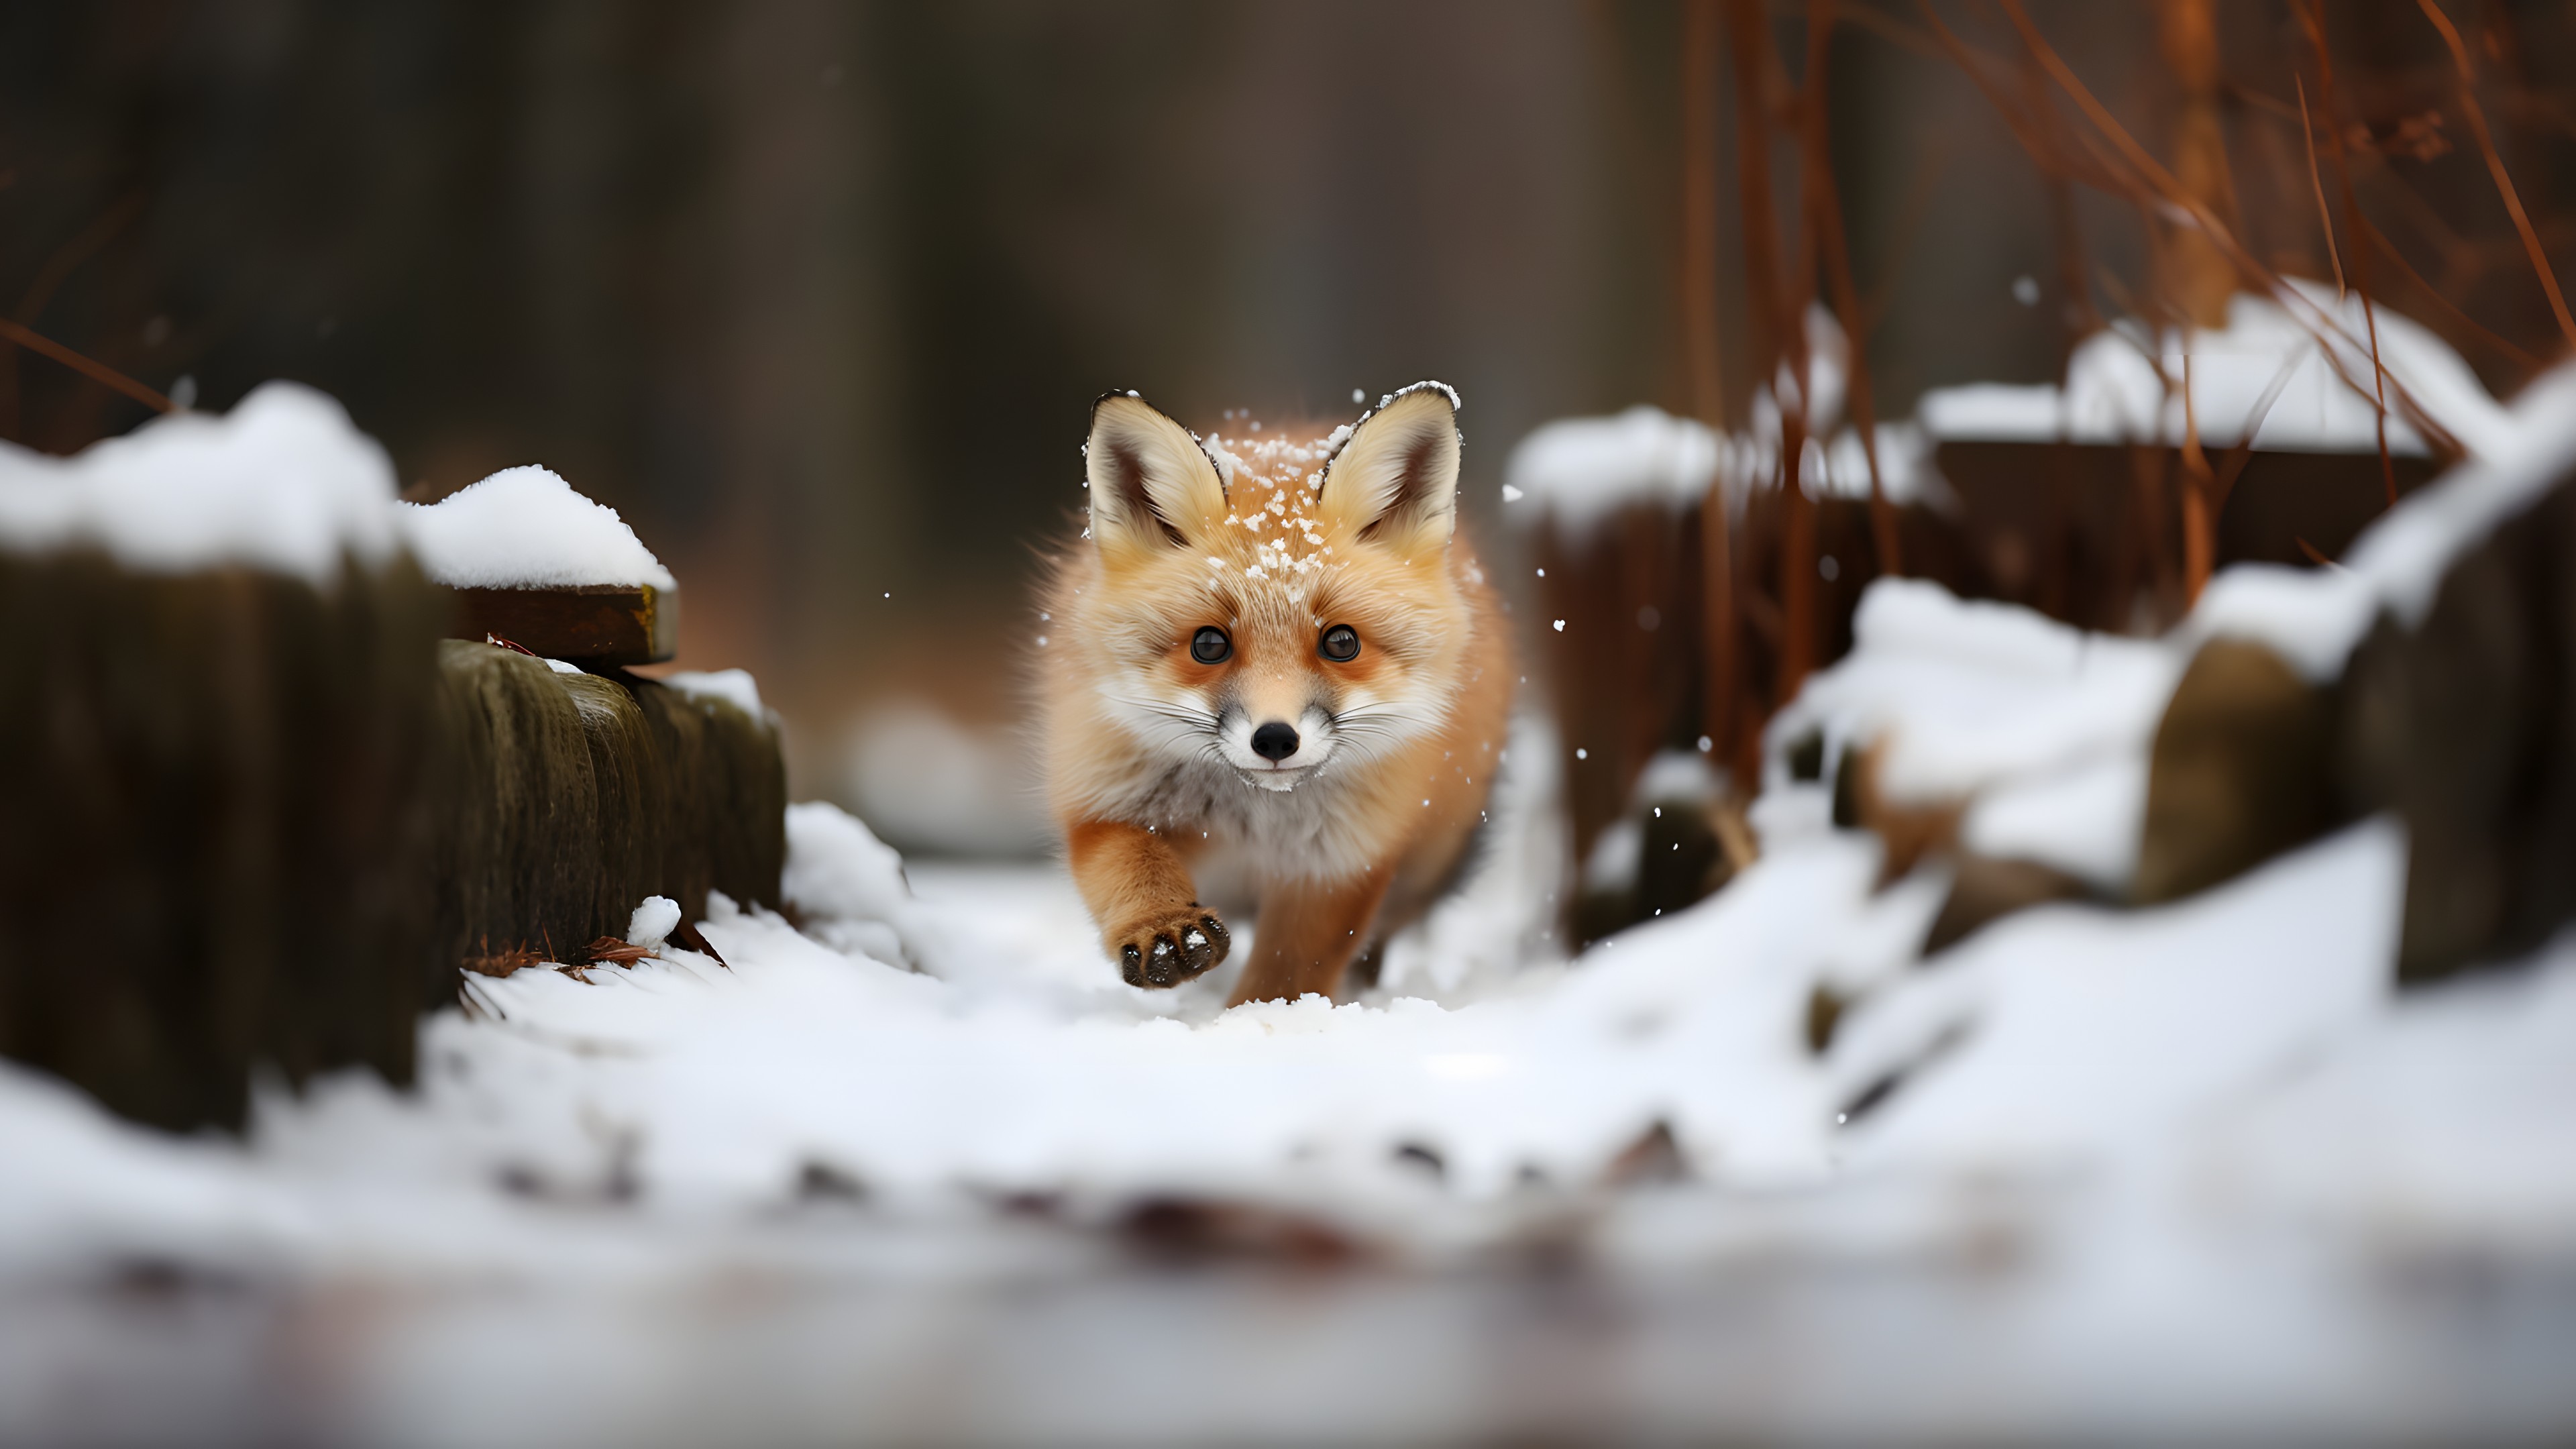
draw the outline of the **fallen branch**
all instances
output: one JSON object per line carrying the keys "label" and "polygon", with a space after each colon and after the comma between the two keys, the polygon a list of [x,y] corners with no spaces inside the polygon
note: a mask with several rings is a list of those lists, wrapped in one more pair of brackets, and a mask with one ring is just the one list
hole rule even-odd
{"label": "fallen branch", "polygon": [[[2319,104],[2325,114],[2328,138],[2349,228],[2358,233],[2359,208],[2341,130],[2336,123],[2334,72],[2324,25],[2322,0],[2310,0],[2301,11],[2301,20],[2316,51],[2321,81]],[[2361,299],[2372,366],[2377,452],[2382,467],[2386,506],[2394,507],[2397,501],[2393,464],[2387,441],[2386,371],[2381,362],[2376,315],[2369,283],[2366,250],[2357,248],[2352,275],[2353,289]]]}
{"label": "fallen branch", "polygon": [[2460,35],[2443,10],[2431,0],[2418,0],[2419,6],[2442,35],[2453,56],[2459,79],[2459,98],[2490,173],[2514,223],[2533,268],[2545,292],[2560,330],[2571,348],[2576,348],[2576,325],[2547,256],[2495,144],[2481,108],[2474,94],[2474,69]]}

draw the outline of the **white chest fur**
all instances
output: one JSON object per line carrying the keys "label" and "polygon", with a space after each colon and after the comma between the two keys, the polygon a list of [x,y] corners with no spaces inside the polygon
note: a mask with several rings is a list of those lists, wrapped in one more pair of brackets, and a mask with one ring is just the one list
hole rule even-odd
{"label": "white chest fur", "polygon": [[1231,765],[1215,760],[1196,760],[1141,773],[1116,795],[1114,814],[1185,840],[1196,836],[1208,853],[1231,858],[1247,876],[1257,879],[1335,879],[1357,873],[1381,853],[1382,843],[1364,832],[1373,812],[1354,809],[1357,763],[1329,759],[1291,789],[1264,789]]}

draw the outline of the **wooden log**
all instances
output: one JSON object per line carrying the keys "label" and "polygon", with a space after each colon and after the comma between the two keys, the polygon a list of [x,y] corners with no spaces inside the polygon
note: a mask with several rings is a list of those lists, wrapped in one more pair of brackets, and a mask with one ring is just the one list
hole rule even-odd
{"label": "wooden log", "polygon": [[442,949],[447,965],[532,951],[544,960],[575,961],[588,941],[624,932],[633,907],[649,894],[674,898],[688,921],[703,918],[711,889],[742,903],[778,907],[784,859],[785,772],[775,725],[721,699],[689,695],[621,671],[565,675],[538,659],[489,645],[449,640],[438,647],[446,798],[452,801],[441,840]]}
{"label": "wooden log", "polygon": [[[1653,882],[1593,883],[1568,896],[1567,930],[1578,943],[1692,902],[1710,881],[1723,881],[1704,820],[1689,841],[1675,838],[1674,800],[1642,800],[1636,793],[1641,772],[1660,750],[1694,751],[1705,733],[1714,767],[1740,763],[1719,757],[1709,720],[1738,719],[1751,758],[1763,723],[1781,701],[1773,696],[1786,634],[1783,611],[1786,510],[1776,488],[1755,490],[1737,527],[1718,534],[1701,523],[1705,502],[1679,507],[1660,499],[1626,504],[1574,534],[1549,517],[1539,523],[1535,550],[1544,567],[1536,648],[1560,730],[1575,862],[1585,864],[1613,823],[1626,818],[1667,856],[1678,843],[1696,865],[1678,877],[1668,871]],[[1876,555],[1869,500],[1837,494],[1807,501],[1815,560],[1806,596],[1815,615],[1807,630],[1823,664],[1837,659],[1851,647],[1852,620]],[[1973,597],[1981,581],[1961,530],[1953,520],[1918,501],[1888,510],[1915,571]],[[1729,571],[1743,623],[1729,698],[1710,699],[1705,639],[1706,539],[1728,538],[1735,552]]]}
{"label": "wooden log", "polygon": [[1698,731],[1697,680],[1702,663],[1698,508],[1678,509],[1661,500],[1625,504],[1581,533],[1568,533],[1554,517],[1542,522],[1537,540],[1542,610],[1534,653],[1555,708],[1576,860],[1581,861],[1604,829],[1628,810],[1631,791],[1646,762],[1659,749],[1692,743]]}
{"label": "wooden log", "polygon": [[2410,850],[2399,978],[2413,983],[2528,954],[2576,917],[2576,474],[2570,474],[2528,509],[2450,563],[2427,616],[2413,629],[2384,616],[2346,665],[2336,771],[2347,813],[2394,812],[2407,826]]}
{"label": "wooden log", "polygon": [[[1940,443],[1935,464],[1962,501],[1960,519],[1988,596],[2025,605],[2086,629],[2123,633],[2172,623],[2184,600],[2159,594],[2154,559],[2179,555],[2179,518],[2141,518],[2136,494],[2140,476],[2177,477],[2177,450],[2112,444],[1956,440]],[[2261,450],[2251,453],[2221,505],[2215,532],[2216,564],[2256,561],[2309,568],[2316,557],[2337,558],[2387,505],[2377,456]],[[2439,468],[2434,459],[2393,458],[2401,495],[2431,480]],[[2153,605],[2144,619],[2137,609],[2142,596]]]}
{"label": "wooden log", "polygon": [[94,550],[0,558],[0,866],[0,1053],[73,1081],[132,1119],[178,1128],[241,1122],[253,1063],[271,1062],[293,1083],[345,1065],[369,1065],[397,1084],[411,1079],[418,1006],[443,965],[432,947],[430,861],[435,836],[425,752],[441,601],[406,562],[375,572],[350,568],[332,589],[235,566],[172,576],[133,572]]}
{"label": "wooden log", "polygon": [[602,666],[627,666],[670,661],[676,654],[680,599],[677,590],[662,590],[649,585],[511,589],[461,588],[453,590],[456,614],[449,636],[477,641],[496,636],[543,657]]}
{"label": "wooden log", "polygon": [[2140,855],[2131,894],[2138,905],[2164,904],[2215,885],[2321,834],[2335,819],[2331,764],[2335,709],[2333,693],[2304,681],[2276,652],[2261,644],[2221,636],[2201,646],[2179,681],[2153,739]]}
{"label": "wooden log", "polygon": [[2154,745],[2136,899],[2150,904],[2210,886],[2342,822],[2385,811],[2405,823],[2410,851],[2397,974],[2402,983],[2432,981],[2480,964],[2524,958],[2576,919],[2576,473],[2448,563],[2427,616],[2413,627],[2383,614],[2331,686],[2309,685],[2263,647],[2222,639],[2203,646],[2169,704]]}
{"label": "wooden log", "polygon": [[137,573],[92,550],[34,557],[0,554],[0,919],[0,1053],[73,1082],[125,1117],[170,1128],[241,1125],[253,1071],[274,1066],[291,1084],[354,1064],[409,1083],[420,1012],[454,1000],[461,961],[518,947],[573,961],[596,936],[620,934],[644,895],[672,895],[695,920],[717,889],[746,904],[779,904],[786,782],[774,723],[619,672],[567,675],[524,653],[439,638],[450,604],[405,561],[371,572],[351,568],[333,588],[240,567],[169,576]]}

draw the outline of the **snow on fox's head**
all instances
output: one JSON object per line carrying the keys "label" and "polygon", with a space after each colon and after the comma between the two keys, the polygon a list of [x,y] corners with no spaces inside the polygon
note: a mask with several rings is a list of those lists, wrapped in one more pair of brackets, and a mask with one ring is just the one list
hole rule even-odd
{"label": "snow on fox's head", "polygon": [[1340,755],[1366,759],[1442,724],[1457,686],[1469,611],[1450,564],[1460,450],[1453,392],[1428,382],[1392,395],[1357,422],[1325,434],[1198,438],[1132,394],[1111,394],[1096,405],[1086,454],[1092,537],[1101,569],[1078,607],[1086,646],[1099,650],[1096,682],[1108,714],[1151,750],[1176,758],[1219,758],[1257,785],[1286,790]]}

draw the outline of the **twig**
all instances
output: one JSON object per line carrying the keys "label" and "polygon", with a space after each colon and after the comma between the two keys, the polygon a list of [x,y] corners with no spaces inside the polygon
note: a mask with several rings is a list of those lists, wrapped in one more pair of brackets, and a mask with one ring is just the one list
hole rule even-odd
{"label": "twig", "polygon": [[178,412],[177,405],[164,395],[107,366],[59,344],[10,319],[0,317],[0,337],[51,359],[163,413]]}
{"label": "twig", "polygon": [[656,953],[649,947],[634,944],[618,937],[603,936],[596,939],[585,948],[586,964],[607,964],[630,968],[637,961],[654,957]]}
{"label": "twig", "polygon": [[[2242,275],[2257,282],[2325,346],[2326,361],[2346,384],[2367,397],[2384,398],[2391,384],[2413,423],[2437,449],[2459,454],[2466,451],[2385,367],[2372,347],[2374,386],[2368,389],[2350,375],[2332,344],[2336,338],[2351,340],[2336,317],[2328,316],[2251,255],[2227,227],[2145,152],[2038,33],[2017,0],[1999,0],[2052,78],[2074,99],[2122,157],[2136,169],[2144,188],[2114,182],[2112,193],[2168,207],[2190,217],[2229,255]],[[2081,139],[2096,145],[2089,134]]]}
{"label": "twig", "polygon": [[[2097,158],[2070,156],[2057,141],[2058,131],[2042,124],[2036,112],[2049,108],[2035,99],[2032,114],[2026,116],[1987,74],[1990,65],[2000,65],[1994,58],[1965,44],[1933,11],[1928,0],[1916,0],[1919,9],[1952,60],[1986,96],[2032,160],[2045,175],[2085,183],[2110,194],[2126,194],[2130,189],[2116,173],[2101,166]],[[2087,159],[2095,160],[2091,168],[2083,164]]]}
{"label": "twig", "polygon": [[[146,197],[140,190],[128,193],[50,255],[20,299],[12,317],[21,326],[33,328],[56,291],[75,271],[135,218],[145,206]],[[16,353],[0,348],[0,436],[22,437],[19,379]]]}
{"label": "twig", "polygon": [[2002,0],[2000,4],[2034,54],[2058,85],[2067,92],[2121,156],[2169,199],[2202,220],[2206,230],[2224,231],[2179,181],[2126,131],[2031,24],[2019,0]]}
{"label": "twig", "polygon": [[[2053,372],[2063,379],[2076,349],[2085,338],[2103,328],[2105,322],[2093,301],[2092,285],[2087,277],[2087,254],[2073,196],[2073,182],[2067,175],[2041,170],[2049,210],[2053,250],[2057,260],[2059,285],[2064,294],[2057,321],[2058,348]],[[2048,106],[2046,78],[2026,46],[2018,69],[2034,110]]]}
{"label": "twig", "polygon": [[[1722,438],[1726,424],[1717,299],[1716,98],[1720,37],[1718,0],[1688,0],[1683,26],[1684,144],[1683,299],[1701,421]],[[1718,758],[1728,758],[1733,736],[1737,652],[1732,535],[1723,476],[1713,471],[1702,507],[1704,670],[1703,724]]]}
{"label": "twig", "polygon": [[22,324],[33,325],[62,283],[138,216],[146,203],[145,193],[134,190],[109,207],[85,229],[56,249],[22,296],[12,316]]}
{"label": "twig", "polygon": [[2213,529],[2254,449],[2256,437],[2286,385],[2305,359],[2297,352],[2285,359],[2249,414],[2242,439],[2229,449],[2212,484],[2211,521]]}
{"label": "twig", "polygon": [[521,943],[496,952],[490,947],[488,934],[481,938],[479,954],[468,957],[460,963],[463,970],[480,975],[495,977],[506,977],[518,971],[545,962],[549,956]]}
{"label": "twig", "polygon": [[1913,254],[1925,220],[1958,149],[1955,135],[1944,133],[1936,135],[1926,149],[1927,155],[1913,167],[1913,180],[1893,222],[1886,230],[1887,241],[1882,249],[1888,258],[1874,288],[1862,303],[1866,320],[1858,324],[1874,335],[1891,307],[1896,282]]}
{"label": "twig", "polygon": [[2182,356],[2180,391],[2183,404],[2185,430],[2180,456],[2182,471],[2182,511],[2186,605],[2195,603],[2214,570],[2215,540],[2215,509],[2211,506],[2214,478],[2200,439],[2192,386],[2192,355],[2187,345]]}
{"label": "twig", "polygon": [[1718,39],[1716,0],[1686,0],[1682,32],[1682,272],[1680,293],[1694,408],[1708,427],[1722,431],[1725,421],[1725,395],[1719,341],[1719,309],[1716,294],[1717,239],[1716,78]]}
{"label": "twig", "polygon": [[1900,47],[1930,58],[1942,58],[1944,47],[1936,38],[1926,32],[1914,28],[1868,3],[1853,5],[1845,13],[1850,23]]}
{"label": "twig", "polygon": [[[1814,303],[1817,272],[1816,229],[1809,215],[1814,190],[1802,160],[1798,175],[1802,202],[1793,214],[1797,224],[1788,291],[1781,304],[1787,322],[1781,339],[1796,391],[1796,408],[1783,407],[1781,600],[1789,631],[1782,652],[1777,702],[1784,705],[1796,696],[1816,661],[1817,504],[1804,487],[1803,470],[1807,444],[1817,433],[1815,360],[1808,340],[1807,319]],[[1787,115],[1803,127],[1807,110],[1822,103],[1828,47],[1809,34],[1804,82],[1792,93]],[[1779,63],[1766,28],[1762,55],[1765,68]]]}
{"label": "twig", "polygon": [[2535,373],[2547,365],[2542,359],[2470,316],[2412,266],[2384,232],[2364,216],[2362,238],[2396,266],[2406,279],[2457,325],[2510,360]]}
{"label": "twig", "polygon": [[2576,325],[2550,263],[2495,144],[2474,91],[2474,70],[2463,41],[2444,11],[2431,0],[2418,0],[2419,6],[2442,35],[2453,56],[2459,79],[2459,98],[2490,173],[2514,223],[2533,268],[2547,296],[2559,329],[2571,348],[2576,348]]}
{"label": "twig", "polygon": [[[1748,301],[1755,365],[1763,377],[1773,376],[1784,359],[1796,384],[1796,398],[1781,398],[1780,493],[1782,512],[1778,575],[1780,635],[1776,656],[1774,704],[1785,704],[1796,695],[1813,661],[1814,518],[1800,481],[1811,379],[1803,336],[1804,297],[1786,298],[1791,283],[1780,266],[1778,221],[1770,176],[1772,116],[1768,104],[1770,68],[1777,63],[1759,0],[1728,0],[1729,41],[1736,84],[1738,170]],[[1757,623],[1761,616],[1749,597],[1743,605]]]}
{"label": "twig", "polygon": [[1810,0],[1809,37],[1812,76],[1801,108],[1806,152],[1803,179],[1808,190],[1813,227],[1846,336],[1849,372],[1847,387],[1852,418],[1861,438],[1870,484],[1869,509],[1873,542],[1879,574],[1902,577],[1904,570],[1897,520],[1885,490],[1875,434],[1875,417],[1865,329],[1831,162],[1823,89],[1823,66],[1816,59],[1829,44],[1834,20],[1832,0]]}
{"label": "twig", "polygon": [[2338,303],[2344,299],[2346,286],[2330,212],[2322,186],[2314,143],[2313,125],[2310,119],[2305,96],[2303,79],[2294,73],[2293,78],[2298,97],[2302,134],[2314,197],[2319,209],[2322,230],[2336,282]]}
{"label": "twig", "polygon": [[[2333,159],[2349,228],[2357,232],[2360,213],[2341,130],[2336,123],[2334,72],[2325,28],[2322,0],[2308,0],[2300,15],[2317,54],[2321,84],[2319,104],[2325,116],[2330,154]],[[2372,364],[2376,446],[2382,469],[2386,505],[2393,508],[2397,501],[2392,460],[2387,440],[2386,370],[2381,364],[2376,317],[2369,280],[2366,250],[2357,249],[2352,276],[2353,288],[2361,300]]]}

